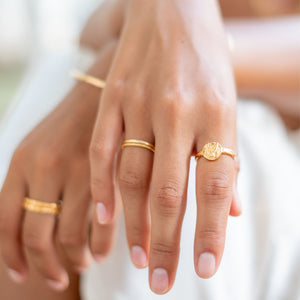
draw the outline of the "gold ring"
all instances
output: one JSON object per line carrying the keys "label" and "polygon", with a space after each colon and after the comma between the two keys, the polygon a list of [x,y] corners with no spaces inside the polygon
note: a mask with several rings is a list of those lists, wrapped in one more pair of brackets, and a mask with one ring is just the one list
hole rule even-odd
{"label": "gold ring", "polygon": [[202,150],[195,155],[196,162],[199,158],[203,157],[210,161],[214,161],[220,158],[221,155],[224,154],[230,156],[234,159],[235,159],[236,155],[234,151],[231,149],[223,147],[222,145],[217,142],[212,142],[205,144]]}
{"label": "gold ring", "polygon": [[141,147],[149,150],[153,152],[154,154],[155,150],[155,146],[145,141],[141,140],[131,139],[126,139],[122,144],[121,148],[124,149],[126,147],[130,146]]}
{"label": "gold ring", "polygon": [[61,208],[61,204],[59,203],[51,203],[43,202],[29,198],[25,198],[23,204],[23,208],[28,211],[37,212],[47,214],[59,215]]}
{"label": "gold ring", "polygon": [[71,75],[71,77],[79,81],[84,82],[91,85],[96,87],[99,88],[103,89],[105,86],[105,82],[102,80],[93,76],[82,73],[78,71],[72,71],[70,75]]}

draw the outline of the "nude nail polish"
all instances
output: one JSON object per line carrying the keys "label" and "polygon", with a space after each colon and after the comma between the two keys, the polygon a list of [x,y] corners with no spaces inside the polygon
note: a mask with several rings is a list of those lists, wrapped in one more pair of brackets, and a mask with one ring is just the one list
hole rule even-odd
{"label": "nude nail polish", "polygon": [[132,246],[131,251],[131,257],[132,261],[137,268],[143,268],[147,266],[147,259],[146,254],[142,247],[135,245],[136,246]]}
{"label": "nude nail polish", "polygon": [[19,272],[13,269],[10,269],[9,267],[8,272],[9,276],[14,282],[19,283],[23,282],[25,278],[25,276]]}
{"label": "nude nail polish", "polygon": [[199,258],[198,263],[198,275],[203,278],[208,278],[212,276],[214,274],[215,270],[215,257],[213,254],[206,252],[208,253],[202,253]]}
{"label": "nude nail polish", "polygon": [[152,291],[158,294],[162,294],[166,292],[168,290],[169,280],[168,274],[166,270],[162,268],[155,268],[152,274],[151,281],[151,287]]}
{"label": "nude nail polish", "polygon": [[101,224],[106,224],[108,220],[108,215],[107,210],[104,204],[100,202],[101,203],[97,203],[96,210],[97,215],[97,219],[100,225]]}

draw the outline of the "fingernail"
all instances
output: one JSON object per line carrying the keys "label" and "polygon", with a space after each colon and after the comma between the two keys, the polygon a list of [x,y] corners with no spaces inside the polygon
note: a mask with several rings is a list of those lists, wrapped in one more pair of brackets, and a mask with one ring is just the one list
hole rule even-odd
{"label": "fingernail", "polygon": [[200,277],[207,278],[211,277],[214,274],[215,270],[215,257],[213,254],[209,253],[204,253],[200,255],[198,262],[198,273]]}
{"label": "fingernail", "polygon": [[166,270],[162,268],[155,268],[152,274],[151,283],[151,287],[152,291],[158,294],[162,294],[166,292],[168,289],[169,281],[168,274]]}
{"label": "fingernail", "polygon": [[46,280],[49,286],[53,289],[57,291],[63,291],[66,287],[67,286],[63,283],[62,282],[50,279],[48,279]]}
{"label": "fingernail", "polygon": [[93,256],[95,261],[99,263],[103,261],[105,257],[104,255],[100,254],[94,254]]}
{"label": "fingernail", "polygon": [[23,282],[25,280],[25,276],[19,272],[15,270],[9,268],[8,271],[8,273],[10,277],[14,282],[19,283]]}
{"label": "fingernail", "polygon": [[102,203],[97,203],[97,218],[99,223],[102,224],[106,224],[108,220],[108,215],[107,210],[104,204]]}
{"label": "fingernail", "polygon": [[81,266],[74,266],[75,271],[79,273],[80,273],[84,272],[87,267]]}
{"label": "fingernail", "polygon": [[147,266],[147,259],[145,251],[139,246],[133,246],[131,249],[131,255],[132,261],[137,268],[143,268]]}

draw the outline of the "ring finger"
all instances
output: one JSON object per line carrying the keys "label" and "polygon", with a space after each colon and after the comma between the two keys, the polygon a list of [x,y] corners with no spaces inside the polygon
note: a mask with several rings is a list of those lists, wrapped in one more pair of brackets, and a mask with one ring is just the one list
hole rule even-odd
{"label": "ring finger", "polygon": [[[24,219],[23,232],[23,242],[25,247],[25,251],[29,262],[29,267],[36,268],[39,273],[46,279],[48,285],[52,288],[59,291],[68,287],[68,276],[60,261],[56,252],[54,240],[54,233],[56,222],[56,216],[52,214],[42,213],[31,211],[26,211]],[[46,178],[49,180],[38,181],[36,180],[29,190],[29,197],[36,200],[51,203],[56,203],[61,196],[54,179],[52,178]],[[45,178],[43,175],[41,178]]]}

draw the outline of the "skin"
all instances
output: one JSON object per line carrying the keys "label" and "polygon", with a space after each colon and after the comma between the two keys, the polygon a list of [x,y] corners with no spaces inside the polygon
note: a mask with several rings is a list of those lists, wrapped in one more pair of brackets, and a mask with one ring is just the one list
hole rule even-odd
{"label": "skin", "polygon": [[[226,38],[216,2],[182,1],[159,1],[143,2],[134,0],[128,2],[118,48],[109,73],[99,109],[90,147],[91,175],[91,192],[100,224],[109,224],[114,215],[115,198],[114,185],[114,174],[116,155],[122,140],[133,138],[148,141],[156,146],[155,154],[140,148],[132,147],[125,148],[121,154],[118,178],[123,204],[128,242],[132,260],[137,267],[149,267],[149,284],[154,293],[163,294],[169,291],[174,283],[179,255],[180,235],[185,209],[190,157],[200,151],[208,141],[218,141],[223,145],[236,151],[236,93]],[[223,155],[214,163],[199,158],[196,174],[197,219],[194,248],[194,258],[195,270],[200,277],[209,278],[216,272],[223,253],[227,220],[232,202],[236,167],[235,162],[231,157]]]}
{"label": "skin", "polygon": [[[286,16],[284,10],[278,11],[273,18],[261,19],[259,14],[252,9],[249,1],[226,0],[220,2],[223,14],[226,18],[225,23],[225,29],[230,35],[234,43],[234,48],[231,52],[231,57],[238,95],[242,98],[254,98],[267,103],[277,110],[290,129],[296,129],[300,127],[299,107],[300,87],[300,24],[299,9],[295,9],[295,2],[288,1],[283,2],[291,15]],[[112,37],[119,38],[121,25],[124,21],[123,9],[125,0],[106,3],[98,8],[88,21],[81,35],[81,44],[98,51],[105,42]],[[102,32],[96,32],[95,28],[103,28]],[[270,12],[265,14],[270,15]]]}
{"label": "skin", "polygon": [[[27,283],[16,289],[11,289],[11,284],[4,286],[0,291],[1,298],[14,299],[14,295],[28,293],[33,288],[34,293],[27,294],[32,299],[37,299],[36,286],[42,286],[37,290],[43,290],[45,297],[58,297],[57,293],[49,291],[49,288],[58,291],[67,290],[60,295],[61,299],[79,299],[77,287],[78,283],[78,274],[89,265],[91,257],[88,247],[88,229],[91,218],[93,236],[90,240],[90,248],[96,261],[101,261],[110,250],[114,236],[114,220],[109,226],[101,226],[91,214],[91,198],[89,184],[89,168],[88,151],[93,127],[99,102],[100,90],[83,83],[78,83],[73,89],[52,113],[51,113],[29,134],[17,148],[12,159],[9,170],[0,195],[1,208],[0,215],[0,240],[2,259],[8,269],[8,273],[15,282],[22,282],[28,278]],[[54,216],[22,211],[22,201],[25,196],[49,202],[55,202],[59,199],[63,199],[63,207],[58,222]],[[104,78],[109,67],[116,43],[112,41],[103,48],[90,72],[96,76]],[[6,276],[1,270],[1,277],[5,280]]]}
{"label": "skin", "polygon": [[[42,130],[36,130],[36,139],[32,139],[27,143],[32,146],[31,151],[36,151],[36,145],[44,144],[51,145],[53,142],[53,137],[49,132],[49,128],[56,128],[59,119],[62,122],[66,121],[66,116],[70,115],[70,119],[78,119],[90,120],[89,125],[84,125],[92,128],[93,121],[95,117],[95,110],[98,104],[99,91],[83,84],[79,84],[75,88],[55,111],[41,124]],[[106,12],[106,18],[92,18],[83,32],[82,41],[85,45],[98,50],[108,47],[114,48],[115,44],[114,39],[118,38],[120,34],[120,28],[125,19],[124,13],[125,4],[124,0],[119,2],[116,1],[106,5],[105,10],[102,6],[101,13]],[[53,267],[55,274],[59,276],[62,269],[66,270],[68,265],[68,269],[80,271],[81,268],[87,266],[87,262],[85,252],[87,251],[85,242],[69,243],[66,243],[59,233],[59,227],[67,231],[72,229],[73,224],[70,220],[88,219],[82,216],[82,210],[72,211],[72,218],[68,217],[63,227],[60,224],[55,232],[58,243],[57,248],[62,248],[62,254],[53,252],[55,256],[59,256],[60,261],[66,260],[67,262]],[[81,140],[81,144],[87,145],[84,152],[80,154],[85,157],[83,165],[88,169],[87,163],[88,155],[86,149],[88,149],[88,142],[83,142],[78,136],[77,130],[78,123],[66,122],[69,126],[60,126],[55,133],[59,133],[58,137],[64,140],[67,135],[76,151],[68,151],[71,149],[60,148],[67,143],[61,143],[54,149],[61,149],[57,152],[67,154],[66,156],[60,157],[55,169],[63,162],[67,169],[71,169],[70,173],[82,173],[80,172],[75,172],[73,168],[78,160],[76,148]],[[44,296],[49,295],[49,299],[53,298],[58,299],[57,294],[49,291],[45,286],[42,280],[49,278],[48,269],[45,273],[44,267],[39,268],[34,261],[29,269],[31,270],[28,282],[22,286],[16,289],[11,288],[11,283],[7,285],[3,283],[4,289],[0,290],[11,295],[10,299],[19,298],[17,295],[29,294],[32,300],[36,295],[36,285],[40,288]],[[113,222],[103,226],[98,224],[95,213],[93,216],[91,240],[90,248],[94,257],[102,261],[102,256],[99,258],[99,254],[106,256],[111,248],[116,217]],[[105,65],[107,69],[110,64],[110,58],[100,58],[103,54],[102,50],[99,57],[89,73],[101,78],[105,78],[105,73],[102,66]],[[65,294],[63,299],[76,299],[72,293],[77,293],[78,276],[74,275],[69,270],[70,281],[70,285]],[[240,205],[235,194],[235,189],[233,189],[233,194],[230,211],[231,215],[238,215],[240,212]],[[237,45],[240,36],[243,37],[243,30],[238,31],[239,26],[239,22],[234,23],[236,24],[231,23],[231,32],[234,36]],[[30,158],[32,154],[28,153],[21,158],[18,164],[19,166],[30,160],[34,167],[39,168],[39,164],[35,160]],[[0,269],[1,283],[7,282],[7,277],[2,267]],[[243,48],[243,51],[235,52],[235,56],[238,53],[240,57],[243,56],[245,62],[249,58]],[[97,33],[97,39],[95,39],[95,31],[94,33],[95,24],[104,29]],[[73,203],[69,202],[63,206],[65,210],[71,211]],[[118,181],[113,180],[115,191],[118,196]],[[234,61],[234,68],[236,79],[238,74],[236,70],[239,64]],[[117,163],[115,168],[118,170],[119,180],[122,172]],[[68,184],[64,183],[60,189],[63,194]],[[147,156],[151,158],[152,154],[146,151],[143,155]],[[64,170],[58,168],[57,173],[58,177]],[[138,262],[134,261],[137,266],[141,268],[141,259]],[[247,67],[240,68],[245,74],[247,74]],[[83,230],[81,232],[84,241],[86,241],[86,236]],[[65,128],[75,126],[71,131],[65,131]],[[132,156],[139,157],[139,152],[133,152]],[[82,186],[89,184],[82,184],[87,181],[85,177],[80,184]],[[81,94],[84,94],[87,101],[82,101]],[[87,197],[82,197],[82,202],[88,202]],[[81,228],[88,227],[84,221]],[[74,236],[80,235],[80,232],[73,232]],[[241,92],[239,82],[237,79],[238,87],[238,91]],[[45,261],[41,264],[47,267],[48,263]],[[135,199],[135,191],[130,191]],[[78,200],[78,205],[85,205]],[[92,102],[96,105],[85,105]],[[11,188],[8,193],[11,199]],[[38,220],[37,227],[42,223]],[[93,15],[96,17],[100,10]],[[18,266],[11,264],[11,268]],[[253,93],[255,96],[255,88],[253,88]],[[126,150],[133,150],[133,148],[127,148]],[[27,169],[33,167],[26,165]],[[23,274],[20,267],[19,273]],[[103,21],[99,25],[99,19]],[[266,34],[268,27],[265,27]],[[9,254],[14,252],[7,251]],[[137,148],[137,150],[145,150]],[[13,292],[15,296],[11,296]],[[74,103],[77,103],[74,108]],[[71,234],[68,231],[68,236]],[[285,89],[282,94],[284,95]],[[108,43],[110,46],[106,46]],[[240,58],[238,61],[241,62]],[[123,154],[121,160],[123,159]]]}

